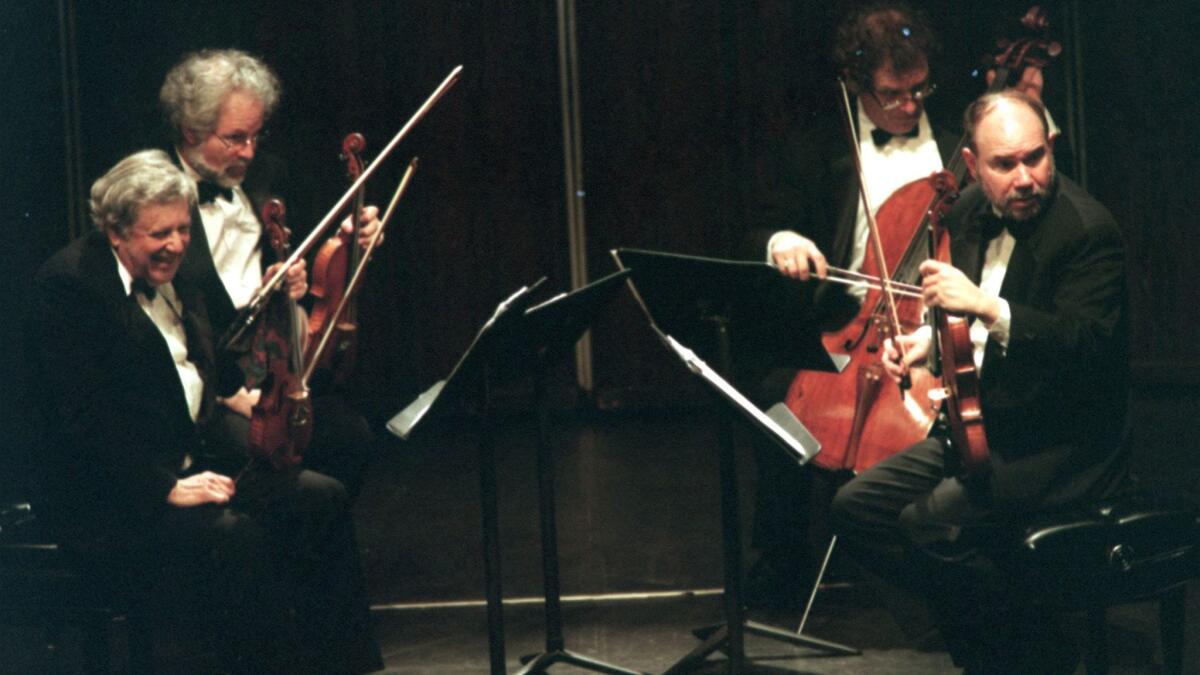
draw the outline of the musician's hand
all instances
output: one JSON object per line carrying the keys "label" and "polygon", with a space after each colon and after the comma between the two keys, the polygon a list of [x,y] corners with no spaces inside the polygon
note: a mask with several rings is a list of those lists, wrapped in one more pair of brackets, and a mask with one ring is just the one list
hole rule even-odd
{"label": "musician's hand", "polygon": [[774,236],[771,251],[772,263],[784,274],[790,277],[807,281],[814,272],[818,278],[825,278],[827,271],[827,261],[814,242],[792,231],[785,231]]}
{"label": "musician's hand", "polygon": [[231,410],[247,418],[252,417],[252,408],[258,403],[261,396],[261,389],[248,390],[242,386],[233,396],[225,398],[221,397],[217,397],[217,403],[225,406]]}
{"label": "musician's hand", "polygon": [[[925,360],[929,352],[931,341],[931,330],[929,326],[922,326],[913,333],[899,336],[895,341],[888,339],[884,341],[881,356],[881,362],[886,372],[894,381],[899,382],[911,369],[917,363]],[[905,354],[901,357],[901,348]]]}
{"label": "musician's hand", "polygon": [[[365,206],[359,215],[360,231],[359,229],[358,242],[360,247],[366,249],[375,233],[383,226],[379,218],[379,209],[375,206]],[[351,233],[354,229],[348,216],[341,224],[342,230],[347,233]],[[381,234],[377,245],[381,245],[385,236]]]}
{"label": "musician's hand", "polygon": [[962,271],[949,264],[934,260],[926,260],[921,264],[919,269],[922,275],[923,298],[926,305],[932,307],[940,307],[948,311],[977,316],[990,326],[999,317],[1000,309],[998,299],[988,295],[968,279]]}
{"label": "musician's hand", "polygon": [[[1040,102],[1042,101],[1042,94],[1044,87],[1044,78],[1042,69],[1036,66],[1027,66],[1022,73],[1020,80],[1011,88],[1021,92],[1031,97]],[[986,77],[987,83],[990,86],[994,80],[996,73],[994,69],[990,69],[987,73]]]}
{"label": "musician's hand", "polygon": [[169,504],[179,507],[192,507],[207,503],[225,504],[234,496],[236,490],[234,481],[230,477],[208,471],[199,474],[178,480],[168,495],[167,500]]}
{"label": "musician's hand", "polygon": [[[302,258],[291,266],[286,273],[284,281],[288,296],[293,300],[301,300],[308,291],[306,273],[306,263]],[[277,272],[282,262],[274,264],[267,268],[265,274],[265,278],[270,278]]]}

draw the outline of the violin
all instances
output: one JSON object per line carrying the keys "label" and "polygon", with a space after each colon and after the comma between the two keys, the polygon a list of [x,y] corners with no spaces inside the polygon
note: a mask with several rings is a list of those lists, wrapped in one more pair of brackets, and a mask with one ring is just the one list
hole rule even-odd
{"label": "violin", "polygon": [[[350,233],[339,229],[322,244],[315,256],[310,291],[314,299],[308,327],[309,344],[314,349],[320,335],[332,324],[333,330],[331,348],[322,351],[318,359],[316,354],[311,353],[306,357],[315,367],[332,371],[335,383],[343,383],[349,377],[355,363],[357,330],[357,312],[353,294],[338,321],[331,322],[331,315],[347,296],[346,289],[350,278],[360,265],[360,248],[357,243],[360,226],[357,216],[363,211],[365,188],[356,191],[351,218],[353,228]],[[347,173],[352,183],[362,175],[364,166],[361,154],[367,144],[363,135],[355,132],[343,138],[341,158],[347,163]]]}
{"label": "violin", "polygon": [[269,299],[282,283],[288,268],[312,249],[319,237],[325,234],[355,195],[408,133],[458,80],[463,69],[460,64],[453,69],[382,150],[371,165],[367,167],[303,241],[283,263],[276,273],[263,281],[262,285],[238,315],[218,342],[218,346],[223,349],[239,343],[248,330],[255,325],[266,306]]}
{"label": "violin", "polygon": [[[913,369],[905,387],[884,387],[887,378],[877,357],[884,341],[924,325],[924,308],[916,289],[920,282],[919,265],[934,250],[938,260],[949,261],[949,241],[934,241],[930,220],[933,210],[949,203],[956,190],[939,193],[938,185],[961,187],[968,175],[961,151],[968,139],[961,138],[946,171],[908,183],[895,191],[873,214],[877,224],[864,258],[860,277],[843,277],[836,282],[867,287],[867,293],[857,315],[841,329],[821,337],[827,351],[849,355],[849,364],[842,374],[800,370],[791,383],[785,400],[789,408],[822,444],[822,451],[811,462],[830,470],[862,471],[927,436],[937,417],[944,393],[956,390],[928,369]],[[1024,32],[1019,38],[998,40],[999,53],[987,59],[987,67],[996,73],[988,91],[1000,91],[1028,66],[1044,67],[1062,48],[1042,35],[1049,25],[1044,12],[1035,6],[1021,20]],[[849,135],[853,138],[853,120],[848,115]],[[864,206],[870,223],[871,208]],[[961,394],[971,388],[963,384]],[[895,262],[889,271],[886,261]],[[969,357],[961,364],[974,363]],[[956,371],[959,361],[949,369]]]}
{"label": "violin", "polygon": [[[259,384],[262,390],[258,403],[252,409],[248,438],[251,461],[267,461],[275,470],[284,470],[299,464],[311,438],[313,425],[313,412],[311,399],[300,375],[303,370],[304,342],[303,316],[294,300],[280,289],[270,300],[263,320],[258,324],[254,350],[265,363],[265,376]],[[290,232],[284,224],[285,207],[279,199],[270,199],[262,206],[261,218],[271,246],[281,261],[288,258]]]}

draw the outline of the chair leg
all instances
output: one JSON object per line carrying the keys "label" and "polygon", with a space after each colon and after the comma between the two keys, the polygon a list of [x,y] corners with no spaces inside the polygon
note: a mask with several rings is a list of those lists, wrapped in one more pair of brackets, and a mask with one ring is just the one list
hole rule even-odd
{"label": "chair leg", "polygon": [[1085,661],[1087,675],[1107,675],[1109,666],[1107,643],[1106,609],[1102,604],[1087,608],[1087,645]]}
{"label": "chair leg", "polygon": [[1167,591],[1159,600],[1159,617],[1165,675],[1182,675],[1186,610],[1186,585],[1181,585]]}

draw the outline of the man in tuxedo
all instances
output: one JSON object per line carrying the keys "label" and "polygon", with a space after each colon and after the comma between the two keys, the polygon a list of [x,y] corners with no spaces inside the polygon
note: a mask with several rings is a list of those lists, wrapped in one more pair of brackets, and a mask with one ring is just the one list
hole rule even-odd
{"label": "man in tuxedo", "polygon": [[[921,263],[924,304],[970,317],[975,364],[980,370],[981,404],[990,456],[988,469],[964,475],[958,453],[937,430],[930,437],[861,473],[838,491],[832,506],[833,522],[848,550],[883,576],[927,598],[955,660],[970,673],[1071,672],[1079,657],[1048,617],[1041,614],[988,547],[994,527],[1017,523],[1034,513],[1105,498],[1121,486],[1128,467],[1122,446],[1127,394],[1124,259],[1121,232],[1109,212],[1072,181],[1056,174],[1044,108],[1037,100],[1011,90],[981,97],[968,108],[963,122],[970,142],[962,154],[976,184],[966,189],[945,220],[951,235],[952,264],[931,260]],[[890,342],[885,346],[884,367],[895,380],[924,361],[931,345],[928,327],[898,338],[905,356]]]}
{"label": "man in tuxedo", "polygon": [[[264,127],[280,102],[281,86],[276,74],[260,59],[238,50],[204,50],[186,55],[167,75],[160,91],[160,103],[172,132],[173,152],[182,170],[198,184],[200,200],[192,212],[194,242],[185,258],[179,275],[199,287],[208,306],[216,339],[221,340],[239,312],[280,265],[266,241],[258,214],[266,201],[277,197],[292,205],[285,165],[278,157],[259,152],[259,145],[266,134]],[[304,456],[304,465],[341,480],[353,497],[358,494],[366,465],[371,458],[372,435],[363,417],[332,392],[318,391],[314,399],[314,437]],[[241,434],[262,391],[254,385],[247,387],[247,374],[239,364],[241,354],[218,349],[220,418],[237,434]],[[294,299],[301,299],[307,291],[305,262],[300,260],[287,271],[287,290]],[[360,215],[360,242],[364,247],[380,226],[377,207],[367,206]],[[351,229],[349,218],[341,227]]]}
{"label": "man in tuxedo", "polygon": [[[896,190],[948,166],[959,140],[955,134],[932,123],[924,104],[937,90],[929,64],[940,48],[927,16],[904,2],[885,0],[864,4],[844,18],[834,33],[833,59],[849,92],[858,146],[854,149],[846,135],[846,116],[840,105],[792,132],[774,156],[773,180],[759,195],[749,214],[750,226],[742,242],[741,258],[765,260],[795,280],[824,279],[829,265],[860,271],[869,245],[867,223],[853,151],[859,155],[873,214]],[[752,604],[796,603],[809,590],[829,538],[827,508],[834,491],[850,474],[800,469],[773,448],[758,447],[759,482],[754,540],[761,553],[746,592]],[[813,293],[821,329],[838,330],[859,313],[866,291],[824,282]],[[750,378],[756,397],[766,407],[784,399],[796,371],[761,363]],[[1040,99],[1043,81],[1040,69],[1027,67],[1015,87]],[[864,364],[853,363],[842,375],[845,387],[855,389],[856,370]],[[831,85],[828,96],[831,103],[842,98]],[[829,451],[846,452],[819,438]],[[887,260],[893,272],[901,261]]]}
{"label": "man in tuxedo", "polygon": [[[948,161],[958,140],[953,134],[931,125],[924,101],[936,91],[928,63],[939,47],[926,15],[898,2],[875,2],[846,15],[836,31],[832,55],[851,94],[859,147],[874,211],[899,186],[930,175]],[[828,264],[858,271],[867,250],[867,222],[859,192],[859,182],[840,106],[831,106],[831,111],[792,131],[773,156],[773,181],[760,192],[749,214],[749,226],[742,241],[741,258],[765,260],[793,279],[825,278]],[[754,544],[762,552],[750,575],[746,596],[751,606],[799,605],[814,581],[828,537],[827,505],[843,475],[800,468],[768,444],[755,447],[759,478],[756,502]],[[848,291],[846,287],[828,283],[817,287],[813,298],[824,330],[840,328],[858,312],[863,294]],[[784,400],[796,370],[752,363],[750,388],[765,407]],[[831,86],[828,97],[832,105],[836,92]]]}
{"label": "man in tuxedo", "polygon": [[39,271],[34,281],[30,327],[44,397],[51,451],[46,465],[48,514],[66,546],[106,584],[118,585],[153,607],[187,612],[216,644],[227,670],[240,673],[367,672],[383,666],[373,639],[345,489],[337,480],[308,470],[251,469],[237,479],[213,467],[245,462],[245,443],[213,431],[215,361],[204,297],[177,275],[192,237],[191,212],[196,203],[195,184],[160,150],[146,150],[125,158],[92,185],[90,207],[96,229],[57,253]]}

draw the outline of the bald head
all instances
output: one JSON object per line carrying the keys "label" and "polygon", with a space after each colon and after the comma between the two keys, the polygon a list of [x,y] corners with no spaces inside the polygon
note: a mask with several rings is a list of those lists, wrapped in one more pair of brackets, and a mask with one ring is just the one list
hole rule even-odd
{"label": "bald head", "polygon": [[1002,92],[981,97],[968,108],[964,121],[969,142],[962,154],[972,177],[978,180],[992,205],[1001,215],[1016,220],[1029,220],[1043,210],[1051,192],[1055,171],[1051,142],[1048,136],[1044,108],[1035,100],[1017,92]]}

